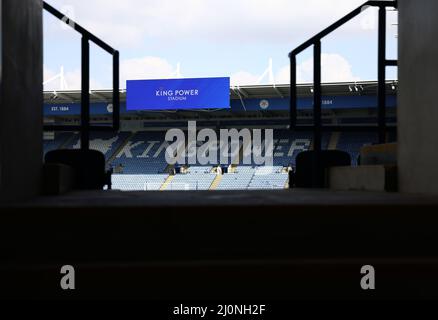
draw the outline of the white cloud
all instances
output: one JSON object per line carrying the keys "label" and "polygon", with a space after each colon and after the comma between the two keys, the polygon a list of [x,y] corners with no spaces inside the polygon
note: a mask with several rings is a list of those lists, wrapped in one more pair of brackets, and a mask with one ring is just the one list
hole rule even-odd
{"label": "white cloud", "polygon": [[[117,47],[135,47],[143,43],[146,37],[156,38],[160,41],[191,40],[203,39],[208,40],[230,42],[238,42],[242,41],[260,43],[283,42],[290,42],[291,46],[295,45],[294,40],[302,40],[309,37],[340,18],[361,4],[364,0],[307,0],[305,5],[299,0],[221,0],[147,0],[75,0],[73,6],[75,15],[79,23],[107,41]],[[353,24],[343,28],[343,32],[371,31],[373,22],[368,16],[365,22]],[[61,9],[66,6],[71,7],[72,0],[51,0],[50,3]]]}
{"label": "white cloud", "polygon": [[280,70],[276,75],[276,82],[280,84],[289,84],[290,82],[290,66],[285,66],[280,69]]}
{"label": "white cloud", "polygon": [[230,78],[231,86],[237,86],[252,85],[256,84],[260,76],[244,71],[239,71],[231,76]]}
{"label": "white cloud", "polygon": [[127,80],[156,79],[171,78],[177,69],[166,60],[159,57],[147,56],[149,57],[130,59],[122,61],[120,66],[121,72],[121,87],[125,87]]}
{"label": "white cloud", "polygon": [[[58,9],[67,8],[80,24],[122,52],[122,57],[131,56],[146,57],[121,61],[121,86],[124,88],[126,79],[166,78],[175,72],[175,67],[165,59],[145,55],[164,55],[161,50],[167,50],[171,45],[172,55],[165,55],[174,59],[179,50],[193,50],[194,59],[216,59],[222,55],[219,49],[216,57],[206,57],[201,50],[209,45],[204,42],[210,41],[218,48],[234,48],[236,43],[242,47],[242,53],[252,49],[253,55],[265,55],[264,51],[272,44],[285,46],[285,52],[321,30],[364,2],[364,0],[306,0],[305,4],[298,0],[171,0],[46,0]],[[323,81],[350,81],[358,78],[353,74],[349,62],[341,56],[332,54],[323,57]],[[346,36],[357,38],[358,34],[375,36],[376,15],[372,8],[362,15],[359,19],[336,32],[336,39],[344,42]],[[255,84],[259,77],[253,70],[230,67],[229,73],[239,70],[230,77],[233,85]],[[66,32],[55,23],[46,23],[49,42],[54,40],[53,35],[65,38]],[[299,82],[311,81],[311,61],[306,61],[299,67]],[[284,67],[276,75],[276,83],[289,83],[289,67]],[[74,70],[65,75],[73,87],[80,85],[80,75],[78,70]],[[110,87],[106,80],[97,78]],[[145,52],[138,49],[146,45]],[[98,85],[92,81],[94,86]]]}
{"label": "white cloud", "polygon": [[[163,58],[148,56],[147,57],[124,60],[120,64],[121,87],[126,88],[126,80],[156,79],[175,78],[176,67]],[[353,74],[352,67],[346,58],[338,54],[330,54],[324,53],[321,55],[322,71],[322,82],[338,82],[361,81],[360,77]],[[242,70],[231,75],[231,86],[256,85],[261,75],[255,74]],[[309,58],[297,66],[297,83],[308,83],[313,81],[313,59]],[[64,76],[70,90],[79,90],[81,87],[81,71],[78,69],[71,71],[67,71]],[[290,81],[290,66],[288,65],[281,68],[275,75],[275,82],[278,84],[288,84]],[[44,90],[60,90],[61,86],[60,78],[44,85]],[[44,82],[52,78],[60,73],[56,72],[44,66]],[[90,79],[90,85],[91,89],[102,89],[103,85],[94,79]]]}
{"label": "white cloud", "polygon": [[[43,81],[45,82],[51,79],[56,76],[55,72],[54,72],[46,66],[44,66],[43,75]],[[47,86],[48,87],[52,82],[50,82]],[[54,82],[57,80],[52,81]],[[44,89],[46,89],[46,86],[45,87]],[[49,88],[48,90],[50,90]]]}
{"label": "white cloud", "polygon": [[[353,74],[352,67],[346,58],[338,54],[332,54],[323,53],[321,56],[322,83],[333,82],[361,81],[359,77]],[[308,83],[313,81],[313,58],[306,60],[297,66],[297,83]],[[290,83],[290,66],[285,66],[276,74],[276,79],[277,83]]]}
{"label": "white cloud", "polygon": [[[331,53],[324,53],[321,55],[322,83],[335,82],[346,82],[361,81],[360,77],[353,74],[352,67],[346,58],[339,54]],[[231,86],[256,85],[261,75],[256,75],[246,71],[239,71],[231,76]],[[313,81],[313,59],[311,58],[304,61],[297,66],[297,83],[309,83]],[[290,66],[288,65],[281,68],[275,75],[275,83],[280,84],[290,84]],[[263,83],[267,83],[265,80]]]}
{"label": "white cloud", "polygon": [[[147,57],[122,60],[120,66],[120,84],[121,88],[126,88],[126,80],[156,79],[171,78],[176,77],[176,68],[166,60],[159,57],[148,56]],[[61,78],[52,79],[55,77],[59,76],[61,72],[60,70],[56,72],[44,65],[44,82],[53,79],[53,81],[51,81],[44,86],[44,90],[48,91],[57,90],[61,90]],[[66,82],[69,90],[79,90],[81,87],[81,72],[78,68],[74,70],[65,71],[64,76]],[[104,86],[98,81],[92,78],[90,80],[90,88],[93,90],[104,89]]]}

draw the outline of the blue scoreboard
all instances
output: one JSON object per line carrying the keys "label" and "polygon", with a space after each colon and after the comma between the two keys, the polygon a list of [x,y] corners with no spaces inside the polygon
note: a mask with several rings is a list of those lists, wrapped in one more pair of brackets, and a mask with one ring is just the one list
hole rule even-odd
{"label": "blue scoreboard", "polygon": [[177,110],[200,109],[223,109],[230,108],[230,78],[196,78],[192,79],[178,79],[156,80],[127,80],[127,95],[126,102],[128,111],[153,110]]}

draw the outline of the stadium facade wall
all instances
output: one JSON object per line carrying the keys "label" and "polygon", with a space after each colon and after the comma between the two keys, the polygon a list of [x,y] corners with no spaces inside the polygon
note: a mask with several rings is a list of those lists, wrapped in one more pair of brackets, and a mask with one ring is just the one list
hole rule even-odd
{"label": "stadium facade wall", "polygon": [[[261,98],[257,99],[253,98],[243,99],[243,103],[239,100],[230,100],[230,111],[236,112],[251,111],[289,111],[289,97],[284,98]],[[330,110],[339,110],[377,108],[377,96],[343,96],[323,96],[323,109]],[[44,103],[44,116],[57,116],[80,115],[81,106],[79,101],[74,103]],[[96,102],[91,104],[90,109],[91,115],[112,115],[112,105],[105,102]],[[311,97],[300,97],[298,100],[298,109],[303,110],[312,110],[312,105],[313,101]],[[134,115],[142,111],[127,110],[127,106],[125,101],[121,101],[121,113],[125,115],[129,114]],[[388,94],[387,99],[387,104],[388,108],[395,108],[397,103],[396,96],[392,94]]]}
{"label": "stadium facade wall", "polygon": [[42,0],[1,0],[1,71],[2,75],[0,93],[0,201],[15,201],[24,199],[38,194],[41,189],[42,161],[42,146],[41,142],[42,130],[42,107],[43,103],[42,84],[43,79],[42,4]]}
{"label": "stadium facade wall", "polygon": [[438,145],[437,125],[438,121],[437,86],[438,54],[438,20],[436,16],[438,9],[438,0],[399,0],[399,106],[398,110],[399,146],[399,176],[400,188],[402,192],[431,194],[438,194],[438,153],[436,149]]}

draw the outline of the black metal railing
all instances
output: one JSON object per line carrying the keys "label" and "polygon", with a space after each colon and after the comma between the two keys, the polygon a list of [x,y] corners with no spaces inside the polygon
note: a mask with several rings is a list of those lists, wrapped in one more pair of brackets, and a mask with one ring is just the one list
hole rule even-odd
{"label": "black metal railing", "polygon": [[[81,122],[79,126],[67,125],[44,125],[44,131],[79,131],[81,134],[81,149],[89,149],[90,131],[118,131],[120,127],[120,101],[119,78],[119,52],[63,14],[44,1],[43,8],[57,18],[68,25],[82,35],[81,50]],[[113,95],[112,99],[113,109],[113,119],[112,126],[90,125],[90,41],[113,56]]]}
{"label": "black metal railing", "polygon": [[[377,130],[380,144],[386,142],[386,133],[388,129],[386,122],[386,67],[391,66],[397,66],[397,60],[386,60],[386,7],[397,8],[397,1],[368,1],[353,11],[295,49],[289,55],[291,67],[290,74],[291,79],[290,96],[290,126],[291,130],[300,131],[313,131],[314,139],[314,149],[317,154],[321,150],[322,144],[322,132],[327,131],[331,132],[338,131],[360,130],[365,131]],[[379,7],[378,22],[378,100],[377,106],[378,110],[377,121],[377,126],[363,125],[356,126],[340,125],[323,125],[321,112],[322,106],[321,65],[321,40],[326,36],[360,14],[369,7]],[[297,55],[313,45],[313,56],[314,60],[313,77],[313,90],[314,94],[313,109],[313,125],[301,125],[297,124],[297,95],[296,70],[297,66],[296,59]]]}

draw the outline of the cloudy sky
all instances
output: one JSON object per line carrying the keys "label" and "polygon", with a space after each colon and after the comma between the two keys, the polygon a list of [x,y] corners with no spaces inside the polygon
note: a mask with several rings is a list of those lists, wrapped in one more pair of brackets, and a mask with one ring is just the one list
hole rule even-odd
{"label": "cloudy sky", "polygon": [[[122,87],[126,86],[126,79],[148,79],[182,77],[204,77],[229,76],[233,85],[244,85],[276,83],[288,83],[288,53],[303,42],[364,2],[363,0],[160,0],[47,0],[51,5],[71,17],[84,27],[120,51]],[[377,12],[373,9],[368,9],[360,16],[325,39],[322,44],[323,82],[371,80],[376,79],[377,43]],[[46,13],[44,19],[45,46],[44,51],[45,81],[56,76],[63,66],[68,89],[80,88],[80,36]],[[91,52],[91,85],[93,89],[111,88],[111,57],[92,45]],[[298,82],[312,82],[312,51],[308,50],[298,57]],[[396,37],[397,31],[395,13],[389,12],[388,17],[388,59],[396,58]],[[45,84],[45,90],[59,89],[60,82],[56,80]],[[272,77],[261,77],[268,67],[272,58]],[[387,78],[394,79],[397,75],[390,71]]]}

